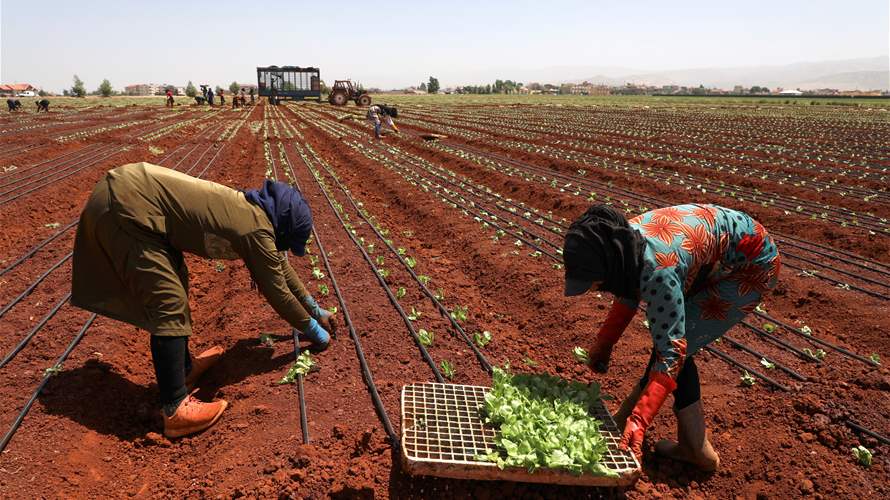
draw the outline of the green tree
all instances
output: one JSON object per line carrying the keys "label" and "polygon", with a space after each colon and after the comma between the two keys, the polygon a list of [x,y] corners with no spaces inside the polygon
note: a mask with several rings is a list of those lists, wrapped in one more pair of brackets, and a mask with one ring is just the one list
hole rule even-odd
{"label": "green tree", "polygon": [[433,94],[437,93],[440,89],[440,85],[438,79],[430,75],[429,80],[427,87],[427,92]]}
{"label": "green tree", "polygon": [[86,90],[83,82],[75,73],[74,78],[74,84],[70,92],[71,95],[77,97],[84,97],[86,94]]}
{"label": "green tree", "polygon": [[50,94],[46,91],[42,89],[41,88],[38,92],[38,96],[43,97],[44,97]]}
{"label": "green tree", "polygon": [[193,98],[197,95],[197,90],[192,81],[188,81],[188,83],[186,87],[185,92],[188,97]]}
{"label": "green tree", "polygon": [[239,92],[241,87],[236,81],[234,81],[230,84],[229,89],[232,94],[235,94]]}
{"label": "green tree", "polygon": [[97,91],[100,96],[104,97],[110,97],[113,92],[113,87],[108,79],[104,79],[100,85]]}
{"label": "green tree", "polygon": [[425,82],[421,82],[419,88],[420,91],[426,92],[427,90],[427,85]]}

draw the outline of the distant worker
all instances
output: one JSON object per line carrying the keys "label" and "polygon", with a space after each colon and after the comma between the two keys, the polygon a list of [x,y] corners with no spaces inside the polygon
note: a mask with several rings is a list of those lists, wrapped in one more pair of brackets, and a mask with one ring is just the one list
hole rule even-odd
{"label": "distant worker", "polygon": [[207,100],[209,105],[212,106],[214,105],[214,93],[213,89],[208,87],[207,96]]}
{"label": "distant worker", "polygon": [[774,241],[761,224],[742,212],[714,205],[690,204],[657,209],[627,220],[622,211],[604,205],[592,206],[572,224],[566,234],[563,252],[565,267],[565,296],[575,296],[593,290],[612,293],[615,299],[589,353],[590,367],[601,374],[607,371],[613,348],[643,302],[653,345],[652,353],[643,376],[615,414],[615,420],[624,433],[619,445],[641,458],[644,434],[669,394],[674,396],[673,408],[677,421],[678,441],[665,440],[656,443],[655,450],[659,455],[693,464],[701,471],[713,471],[719,466],[719,456],[708,440],[702,408],[699,377],[693,357],[707,345],[719,339],[757,306],[765,294],[776,285],[780,268],[780,257]]}
{"label": "distant worker", "polygon": [[382,126],[381,118],[383,118],[387,126],[397,132],[399,131],[393,121],[398,115],[398,110],[394,107],[383,104],[377,105],[376,104],[369,107],[367,114],[367,120],[373,124],[376,138],[381,140],[382,134],[381,126]]}
{"label": "distant worker", "polygon": [[188,272],[183,254],[189,253],[210,259],[242,259],[257,287],[275,311],[319,350],[325,350],[337,328],[332,314],[318,306],[288,262],[286,251],[303,257],[312,227],[311,211],[299,191],[284,183],[266,180],[260,189],[243,192],[150,163],[133,163],[110,170],[95,187],[82,212],[74,246],[71,304],[145,330],[151,334],[150,347],[161,401],[165,435],[172,438],[199,432],[215,424],[227,406],[227,401],[201,402],[190,395],[202,374],[218,361],[224,350],[217,345],[193,357],[189,352],[188,343],[193,323],[189,305]]}
{"label": "distant worker", "polygon": [[250,100],[250,104],[253,105],[255,104],[255,95],[254,88],[251,87],[249,92]]}
{"label": "distant worker", "polygon": [[240,93],[240,97],[241,105],[242,107],[246,106],[247,101],[246,98],[246,90],[245,88],[241,88]]}
{"label": "distant worker", "polygon": [[50,104],[49,100],[45,99],[41,99],[41,100],[36,101],[37,111],[38,113],[42,110],[46,112],[50,111],[49,110],[49,104]]}
{"label": "distant worker", "polygon": [[278,91],[274,84],[274,82],[271,86],[269,102],[273,105],[278,105]]}
{"label": "distant worker", "polygon": [[224,106],[225,104],[224,90],[222,88],[218,88],[220,89],[217,89],[217,95],[219,99],[219,102],[220,106]]}
{"label": "distant worker", "polygon": [[21,103],[19,100],[7,99],[7,103],[9,112],[13,112],[19,110],[21,107]]}
{"label": "distant worker", "polygon": [[197,96],[197,94],[194,98],[196,102],[197,105],[202,105],[205,103],[206,99],[206,97],[202,96]]}
{"label": "distant worker", "polygon": [[168,88],[166,92],[166,107],[173,107],[174,105],[174,99],[172,89]]}

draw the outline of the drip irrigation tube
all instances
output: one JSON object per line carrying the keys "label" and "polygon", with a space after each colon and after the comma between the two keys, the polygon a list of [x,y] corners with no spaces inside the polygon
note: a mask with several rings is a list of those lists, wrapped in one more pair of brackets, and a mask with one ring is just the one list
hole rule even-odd
{"label": "drip irrigation tube", "polygon": [[23,255],[14,261],[1,271],[0,269],[0,276],[4,275],[35,254],[44,247],[78,224],[79,220],[77,218],[37,245],[33,247]]}
{"label": "drip irrigation tube", "polygon": [[743,319],[740,323],[741,324],[765,339],[770,341],[796,354],[803,359],[820,364],[822,361],[785,341],[754,325]]}
{"label": "drip irrigation tube", "polygon": [[716,349],[709,345],[702,349],[717,356],[726,362],[744,370],[753,375],[778,388],[783,391],[790,392],[790,388],[765,375],[749,366],[738,361],[721,351]]}
{"label": "drip irrigation tube", "polygon": [[364,214],[348,191],[326,163],[321,160],[308,143],[306,147],[315,157],[317,162],[333,179],[355,210],[402,265],[420,287],[422,291],[433,303],[437,308],[442,316],[448,319],[453,327],[472,350],[480,364],[487,373],[492,374],[492,367],[490,363],[472,341],[464,330],[445,307],[419,278],[415,272],[398,252],[386,239]]}
{"label": "drip irrigation tube", "polygon": [[73,256],[73,252],[70,252],[43,273],[18,296],[0,310],[0,319],[11,309],[17,304],[31,293],[48,275],[61,266]]}
{"label": "drip irrigation tube", "polygon": [[886,445],[890,445],[890,438],[864,427],[858,422],[852,419],[848,419],[845,423],[848,426],[857,431],[861,432],[870,436],[876,439]]}
{"label": "drip irrigation tube", "polygon": [[[299,403],[301,428],[302,432],[303,444],[309,444],[310,442],[308,424],[307,409],[305,400],[303,379],[303,375],[298,373],[296,376],[296,381]],[[292,333],[294,344],[294,354],[296,359],[298,359],[300,355],[299,334],[298,330],[296,328],[292,328]]]}
{"label": "drip irrigation tube", "polygon": [[793,378],[800,381],[808,381],[809,378],[792,369],[776,361],[769,358],[764,354],[734,340],[726,335],[724,335],[721,340],[725,341],[731,346],[746,352],[773,364],[777,368],[785,372]]}
{"label": "drip irrigation tube", "polygon": [[420,339],[410,320],[390,288],[374,263],[363,247],[349,229],[337,210],[333,202],[321,181],[315,177],[315,173],[310,165],[304,162],[306,168],[319,185],[319,189],[327,201],[336,217],[342,226],[347,235],[358,249],[369,266],[395,309],[402,319],[420,351],[423,358],[430,367],[437,382],[444,383],[445,381],[440,371],[432,358]]}
{"label": "drip irrigation tube", "polygon": [[[344,316],[344,322],[347,327],[354,346],[364,380],[370,394],[374,408],[394,449],[399,450],[399,444],[400,440],[393,427],[379,394],[362,347],[360,338],[355,329],[346,302],[332,269],[321,239],[313,226],[312,232],[327,273],[330,278],[332,287]],[[288,161],[291,174],[298,191],[300,187],[289,161]]]}
{"label": "drip irrigation tube", "polygon": [[[54,373],[50,371],[45,373],[44,377],[16,418],[8,431],[0,442],[0,453],[3,452],[20,426],[36,400]],[[73,350],[82,340],[87,330],[97,318],[97,314],[92,314],[66,349],[51,368],[56,368],[61,367]]]}
{"label": "drip irrigation tube", "polygon": [[8,354],[4,358],[0,363],[0,368],[2,368],[8,364],[30,341],[43,326],[60,310],[62,306],[66,304],[71,297],[70,291],[66,296],[55,305],[52,310],[44,316]]}
{"label": "drip irrigation tube", "polygon": [[824,346],[841,353],[849,357],[873,366],[881,365],[873,360],[852,352],[846,349],[829,342],[806,333],[799,329],[767,314],[754,311],[756,315],[776,324],[781,327],[804,338],[809,341]]}

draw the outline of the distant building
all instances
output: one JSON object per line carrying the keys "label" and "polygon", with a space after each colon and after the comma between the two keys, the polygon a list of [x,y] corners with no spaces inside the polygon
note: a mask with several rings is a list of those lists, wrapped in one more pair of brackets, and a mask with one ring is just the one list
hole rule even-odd
{"label": "distant building", "polygon": [[15,96],[24,97],[33,97],[38,95],[39,89],[27,83],[19,83],[15,84],[0,84],[0,96],[15,97]]}
{"label": "distant building", "polygon": [[609,95],[610,93],[609,87],[602,85],[595,85],[585,81],[584,83],[571,86],[571,94],[576,95]]}
{"label": "distant building", "polygon": [[150,84],[137,84],[126,86],[124,93],[129,96],[145,96],[156,95],[164,93],[160,91],[164,88],[161,85],[149,83]]}
{"label": "distant building", "polygon": [[803,95],[803,92],[799,90],[793,89],[786,89],[788,90],[783,90],[779,92],[779,95],[784,96],[799,96]]}

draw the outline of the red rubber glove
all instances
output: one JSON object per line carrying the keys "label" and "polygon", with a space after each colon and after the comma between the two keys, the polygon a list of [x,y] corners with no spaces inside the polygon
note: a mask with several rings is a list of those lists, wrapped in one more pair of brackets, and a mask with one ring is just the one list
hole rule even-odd
{"label": "red rubber glove", "polygon": [[668,394],[676,389],[676,383],[670,376],[663,372],[651,372],[648,383],[635,407],[626,422],[622,439],[619,444],[619,448],[623,450],[630,448],[638,460],[642,460],[642,447],[645,431],[664,402]]}
{"label": "red rubber glove", "polygon": [[589,362],[591,369],[598,373],[607,373],[612,349],[631,321],[636,312],[636,308],[632,308],[623,303],[618,300],[615,300],[610,311],[596,336],[594,344],[588,352],[589,356]]}

